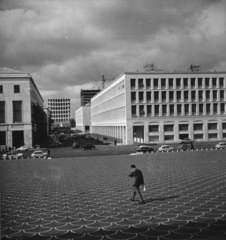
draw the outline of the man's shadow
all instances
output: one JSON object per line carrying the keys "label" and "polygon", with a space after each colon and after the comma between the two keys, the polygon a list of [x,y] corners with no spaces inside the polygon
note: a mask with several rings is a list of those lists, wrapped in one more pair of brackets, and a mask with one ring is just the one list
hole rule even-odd
{"label": "man's shadow", "polygon": [[162,201],[173,198],[178,198],[181,196],[179,195],[173,195],[175,196],[171,196],[159,198],[152,198],[143,200],[145,201],[145,203],[158,201]]}

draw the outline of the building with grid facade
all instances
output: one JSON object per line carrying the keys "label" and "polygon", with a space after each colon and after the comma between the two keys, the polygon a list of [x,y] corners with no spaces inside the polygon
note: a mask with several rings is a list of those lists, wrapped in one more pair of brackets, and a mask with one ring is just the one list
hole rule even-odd
{"label": "building with grid facade", "polygon": [[71,108],[70,99],[68,98],[49,98],[48,101],[48,107],[51,112],[51,117],[54,121],[54,125],[64,124],[68,124],[70,122],[71,114]]}
{"label": "building with grid facade", "polygon": [[80,94],[81,100],[81,106],[86,106],[84,105],[90,104],[90,102],[91,98],[97,94],[97,93],[101,91],[96,89],[92,89],[90,90],[81,90]]}
{"label": "building with grid facade", "polygon": [[215,141],[226,140],[226,72],[188,72],[184,73],[180,72],[147,72],[141,73],[137,72],[135,73],[125,73],[115,79],[112,83],[91,99],[91,112],[92,132],[117,139],[124,144],[143,143],[155,142],[159,143],[176,142],[180,139],[189,138],[199,141]]}

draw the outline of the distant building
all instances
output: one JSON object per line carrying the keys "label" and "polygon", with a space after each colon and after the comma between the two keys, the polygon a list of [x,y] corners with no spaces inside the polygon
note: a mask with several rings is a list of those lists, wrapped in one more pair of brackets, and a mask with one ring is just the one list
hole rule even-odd
{"label": "distant building", "polygon": [[76,128],[76,129],[81,130],[83,132],[89,132],[91,127],[91,120],[90,105],[87,104],[87,105],[83,107],[84,106],[80,107],[76,112],[75,110]]}
{"label": "distant building", "polygon": [[6,68],[0,68],[0,145],[4,145],[8,147],[17,147],[25,145],[25,146],[30,147],[34,146],[34,145],[43,143],[47,135],[47,118],[45,113],[43,109],[43,103],[44,101],[31,75],[28,73],[21,72]]}
{"label": "distant building", "polygon": [[68,98],[49,98],[48,101],[48,107],[51,112],[51,117],[54,121],[54,126],[63,126],[68,125],[70,124],[71,112],[71,106],[70,99]]}
{"label": "distant building", "polygon": [[85,106],[86,104],[90,104],[90,102],[91,98],[97,94],[97,93],[101,91],[102,90],[81,90],[80,94],[81,100],[81,106]]}
{"label": "distant building", "polygon": [[121,75],[112,82],[105,88],[91,99],[91,132],[105,136],[109,139],[115,139],[123,144],[146,143],[163,143],[178,142],[179,139],[188,138],[198,141],[219,141],[226,140],[226,72],[170,72],[154,71],[152,72],[127,72]]}

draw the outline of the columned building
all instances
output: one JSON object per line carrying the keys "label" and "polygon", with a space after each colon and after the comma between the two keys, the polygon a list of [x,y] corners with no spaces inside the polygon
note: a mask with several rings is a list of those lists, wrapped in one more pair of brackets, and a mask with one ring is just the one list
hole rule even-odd
{"label": "columned building", "polygon": [[90,132],[91,122],[91,114],[90,105],[87,104],[87,106],[83,106],[81,107],[77,110],[75,112],[76,125],[76,129],[77,129],[85,133],[86,132]]}
{"label": "columned building", "polygon": [[115,138],[120,142],[124,144],[143,143],[149,143],[153,142],[158,143],[176,142],[180,139],[189,138],[199,141],[215,141],[226,140],[226,73],[224,72],[157,72],[134,73],[125,73],[115,79],[112,83],[91,99],[91,111],[92,133],[101,134],[105,136]]}
{"label": "columned building", "polygon": [[68,98],[49,98],[48,101],[48,107],[51,112],[51,117],[54,121],[54,125],[68,125],[70,124],[71,112],[71,108],[70,99]]}
{"label": "columned building", "polygon": [[6,68],[0,68],[0,146],[15,147],[24,146],[31,147],[37,144],[42,144],[45,139],[47,135],[47,120],[46,115],[43,109],[43,103],[44,101],[31,75],[30,74],[21,72]]}

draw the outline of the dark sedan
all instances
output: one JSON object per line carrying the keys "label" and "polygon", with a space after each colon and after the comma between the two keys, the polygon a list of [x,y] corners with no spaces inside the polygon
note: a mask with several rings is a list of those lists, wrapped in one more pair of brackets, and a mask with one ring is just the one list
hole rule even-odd
{"label": "dark sedan", "polygon": [[80,148],[82,145],[80,143],[76,142],[74,142],[72,146],[73,149],[78,148]]}
{"label": "dark sedan", "polygon": [[136,152],[141,152],[145,153],[150,152],[154,152],[154,149],[144,145],[142,146],[143,145],[139,146],[140,147],[136,149],[135,148]]}
{"label": "dark sedan", "polygon": [[81,146],[81,150],[88,150],[89,149],[94,150],[96,147],[92,144],[85,144]]}

